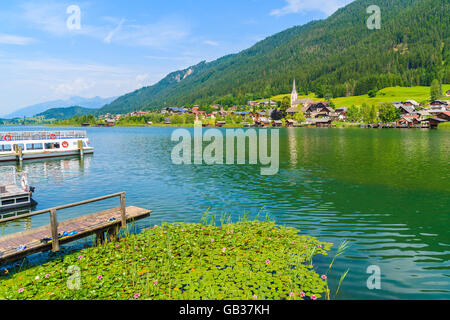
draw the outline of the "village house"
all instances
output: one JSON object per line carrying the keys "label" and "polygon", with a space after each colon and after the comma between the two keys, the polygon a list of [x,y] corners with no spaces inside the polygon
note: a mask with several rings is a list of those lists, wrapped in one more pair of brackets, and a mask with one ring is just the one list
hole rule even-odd
{"label": "village house", "polygon": [[423,120],[430,117],[431,115],[432,114],[425,110],[419,110],[421,111],[417,111],[416,113],[419,117],[420,120]]}
{"label": "village house", "polygon": [[415,107],[412,105],[407,104],[409,105],[402,104],[397,107],[400,111],[402,115],[405,114],[412,114],[416,112]]}
{"label": "village house", "polygon": [[258,102],[256,101],[248,101],[248,103],[247,103],[250,107],[254,107],[258,106]]}
{"label": "village house", "polygon": [[114,119],[107,119],[105,120],[105,124],[107,127],[111,127],[115,126],[116,120]]}
{"label": "village house", "polygon": [[435,116],[438,118],[448,121],[450,121],[450,112],[442,112],[440,113],[439,113]]}
{"label": "village house", "polygon": [[429,113],[433,114],[437,114],[437,113],[450,111],[450,105],[449,101],[439,100],[435,100],[430,103],[430,107],[426,109]]}
{"label": "village house", "polygon": [[215,127],[222,127],[227,123],[224,121],[216,121],[215,125],[217,126]]}
{"label": "village house", "polygon": [[331,127],[332,119],[330,118],[310,118],[305,121],[308,123],[314,125],[317,127]]}
{"label": "village house", "polygon": [[428,124],[429,128],[433,128],[431,129],[437,128],[439,124],[440,124],[448,121],[445,120],[440,118],[430,118],[423,120],[420,122],[427,124]]}
{"label": "village house", "polygon": [[280,120],[273,120],[272,122],[272,126],[275,127],[281,127],[283,124],[284,123]]}
{"label": "village house", "polygon": [[266,117],[260,117],[254,120],[255,126],[259,127],[263,127],[265,128],[270,127],[271,121]]}
{"label": "village house", "polygon": [[291,127],[298,126],[298,125],[297,121],[296,121],[292,119],[286,119],[286,127]]}
{"label": "village house", "polygon": [[343,121],[345,121],[347,119],[347,115],[348,107],[341,107],[337,109],[336,108],[335,112],[338,116],[337,115],[338,120]]}
{"label": "village house", "polygon": [[130,115],[130,116],[135,117],[139,116],[143,116],[147,114],[148,114],[148,112],[140,111],[134,111],[136,112],[132,112]]}
{"label": "village house", "polygon": [[418,114],[408,114],[407,115],[403,115],[397,122],[397,124],[398,126],[411,127],[415,126],[420,125],[421,121]]}
{"label": "village house", "polygon": [[329,102],[325,101],[322,102],[314,103],[302,108],[302,112],[309,118],[314,118],[333,117],[338,117],[338,116],[335,112],[335,110],[330,107],[329,106]]}
{"label": "village house", "polygon": [[277,102],[269,100],[264,100],[266,101],[262,101],[257,105],[264,107],[276,107],[278,106]]}

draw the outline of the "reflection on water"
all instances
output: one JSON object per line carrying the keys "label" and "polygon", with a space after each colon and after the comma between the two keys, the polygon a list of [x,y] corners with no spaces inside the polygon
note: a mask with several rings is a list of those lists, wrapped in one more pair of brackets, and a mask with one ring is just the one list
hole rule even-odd
{"label": "reflection on water", "polygon": [[[23,231],[32,229],[32,218],[28,217],[30,218],[25,218],[12,221],[0,224],[0,237],[11,233]],[[4,211],[0,211],[0,220],[15,217],[19,217],[26,214],[31,213],[32,209],[28,208],[29,209],[19,209]]]}
{"label": "reflection on water", "polygon": [[[143,227],[167,221],[198,222],[202,213],[208,209],[215,214],[231,213],[235,218],[247,211],[255,216],[262,210],[268,212],[278,223],[296,227],[306,233],[337,244],[347,239],[352,245],[335,263],[335,268],[329,277],[330,285],[335,288],[341,274],[349,267],[350,271],[342,286],[340,299],[366,298],[441,299],[450,297],[450,234],[448,226],[450,191],[450,130],[398,130],[320,129],[294,128],[280,130],[280,173],[275,176],[261,176],[259,167],[254,165],[188,166],[173,165],[170,161],[172,128],[88,128],[88,134],[96,153],[80,162],[79,158],[29,162],[24,162],[24,168],[29,174],[30,185],[36,186],[35,200],[39,203],[37,209],[43,209],[125,190],[127,203],[153,210],[152,218],[137,222]],[[62,220],[118,205],[112,200],[60,212]],[[371,290],[366,287],[366,269],[371,265],[379,265],[382,275],[382,290]],[[320,271],[326,271],[332,257],[323,257],[316,262]],[[33,227],[50,223],[47,216],[32,218]],[[1,230],[6,233],[15,229],[11,226]]]}

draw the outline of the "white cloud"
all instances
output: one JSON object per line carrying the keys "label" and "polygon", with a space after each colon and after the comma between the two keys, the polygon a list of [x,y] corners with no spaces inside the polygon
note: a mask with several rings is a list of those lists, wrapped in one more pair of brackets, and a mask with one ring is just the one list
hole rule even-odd
{"label": "white cloud", "polygon": [[62,83],[58,85],[54,86],[51,86],[51,89],[55,92],[57,96],[65,96],[78,95],[95,86],[95,81],[87,81],[83,78],[79,77],[72,81],[67,83]]}
{"label": "white cloud", "polygon": [[0,34],[0,44],[20,45],[28,45],[32,43],[36,42],[36,40],[32,38],[25,37],[13,35],[4,34]]}
{"label": "white cloud", "polygon": [[214,41],[209,40],[205,40],[204,43],[212,46],[219,46],[219,43]]}
{"label": "white cloud", "polygon": [[70,61],[58,59],[49,59],[43,58],[27,59],[9,58],[0,56],[0,88],[0,114],[7,114],[18,108],[33,104],[50,100],[65,99],[74,95],[86,97],[99,96],[118,96],[135,90],[143,86],[150,85],[161,79],[161,73],[165,73],[164,67],[158,68],[153,67],[147,70],[144,66],[136,67],[117,66],[95,63]]}
{"label": "white cloud", "polygon": [[322,12],[328,16],[335,12],[338,9],[344,6],[353,1],[354,0],[316,0],[312,1],[308,0],[284,0],[288,3],[284,7],[279,9],[275,9],[271,11],[270,15],[275,16],[282,16],[287,14],[298,13],[302,11],[311,11],[316,10]]}
{"label": "white cloud", "polygon": [[126,19],[118,19],[111,17],[103,17],[102,20],[107,23],[104,25],[90,25],[86,23],[83,13],[84,6],[80,4],[81,10],[81,29],[77,30],[68,30],[66,23],[68,16],[65,11],[69,3],[55,2],[47,2],[45,3],[27,2],[22,5],[23,12],[21,16],[25,23],[31,24],[34,27],[56,36],[66,36],[70,34],[89,37],[100,40],[107,44],[114,43],[130,46],[142,46],[159,48],[172,47],[189,36],[190,28],[189,24],[185,22],[179,17],[169,17],[163,18],[158,21],[148,24],[134,24],[126,23]]}
{"label": "white cloud", "polygon": [[111,43],[111,41],[114,35],[121,30],[122,26],[125,21],[125,19],[122,19],[119,23],[117,27],[109,33],[105,39],[104,40],[105,43]]}
{"label": "white cloud", "polygon": [[160,48],[172,46],[188,37],[189,33],[189,26],[179,21],[165,19],[152,24],[142,25],[123,25],[121,29],[114,35],[114,42],[116,42],[128,45],[146,46]]}

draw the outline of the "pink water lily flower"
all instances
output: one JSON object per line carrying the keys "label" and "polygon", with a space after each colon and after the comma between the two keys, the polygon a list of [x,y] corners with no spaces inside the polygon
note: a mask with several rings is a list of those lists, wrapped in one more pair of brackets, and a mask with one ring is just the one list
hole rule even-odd
{"label": "pink water lily flower", "polygon": [[215,241],[212,237],[210,241],[213,242]]}
{"label": "pink water lily flower", "polygon": [[222,252],[225,253],[226,252],[226,248],[222,248]]}
{"label": "pink water lily flower", "polygon": [[322,244],[321,246],[320,244],[316,247],[321,248],[322,248]]}
{"label": "pink water lily flower", "polygon": [[327,280],[327,276],[326,275],[322,275],[321,278],[325,280],[326,278]]}
{"label": "pink water lily flower", "polygon": [[79,260],[83,259],[83,256],[81,255],[79,256],[78,257]]}
{"label": "pink water lily flower", "polygon": [[46,278],[50,277],[50,274],[46,274],[45,277]]}
{"label": "pink water lily flower", "polygon": [[300,291],[300,296],[303,297],[307,296],[306,295],[303,291],[301,293]]}
{"label": "pink water lily flower", "polygon": [[266,260],[265,262],[266,264],[270,264],[270,260]]}
{"label": "pink water lily flower", "polygon": [[135,294],[134,295],[135,300],[136,299],[140,297],[140,295],[141,294],[137,293]]}
{"label": "pink water lily flower", "polygon": [[259,297],[257,295],[253,295],[253,299],[257,299]]}
{"label": "pink water lily flower", "polygon": [[20,293],[24,292],[24,288],[19,288],[18,291]]}
{"label": "pink water lily flower", "polygon": [[100,280],[102,280],[103,276],[102,275],[98,275],[97,279]]}
{"label": "pink water lily flower", "polygon": [[158,283],[158,281],[156,279],[154,282],[153,280],[153,284],[155,287]]}
{"label": "pink water lily flower", "polygon": [[293,293],[292,291],[289,295],[290,297],[294,297],[295,295],[294,291]]}
{"label": "pink water lily flower", "polygon": [[314,295],[312,295],[311,298],[312,300],[316,300],[318,298]]}

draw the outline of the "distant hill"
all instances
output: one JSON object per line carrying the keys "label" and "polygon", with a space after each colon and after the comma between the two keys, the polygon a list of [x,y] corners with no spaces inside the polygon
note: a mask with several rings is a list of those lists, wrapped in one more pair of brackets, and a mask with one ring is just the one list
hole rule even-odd
{"label": "distant hill", "polygon": [[86,108],[78,106],[71,106],[73,107],[61,108],[54,108],[47,110],[46,111],[36,115],[37,116],[42,116],[46,119],[51,119],[64,120],[69,119],[75,116],[79,116],[91,114],[95,114],[98,110],[99,109]]}
{"label": "distant hill", "polygon": [[91,98],[86,98],[75,96],[65,100],[58,100],[46,102],[22,108],[8,115],[1,117],[7,119],[28,117],[32,117],[49,109],[56,108],[64,108],[74,106],[81,106],[87,108],[96,109],[100,108],[116,99],[116,97],[106,98],[97,97]]}
{"label": "distant hill", "polygon": [[[293,27],[270,37],[239,53],[226,56],[211,62],[202,62],[184,70],[173,72],[156,84],[125,95],[102,108],[100,112],[123,113],[140,109],[149,110],[167,106],[220,103],[225,105],[245,103],[249,101],[292,92],[292,79],[296,79],[301,94],[315,93],[320,97],[339,97],[365,95],[371,90],[397,86],[429,86],[434,78],[439,79],[444,83],[450,83],[450,2],[446,0],[356,0],[324,20],[311,22],[305,25]],[[366,22],[369,16],[366,11],[370,5],[378,5],[382,11],[381,30],[368,30]]]}

